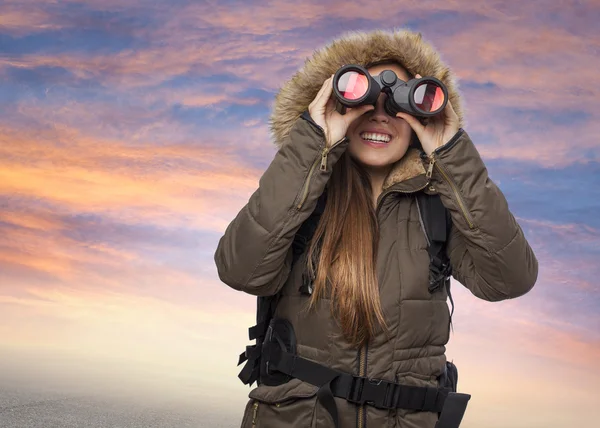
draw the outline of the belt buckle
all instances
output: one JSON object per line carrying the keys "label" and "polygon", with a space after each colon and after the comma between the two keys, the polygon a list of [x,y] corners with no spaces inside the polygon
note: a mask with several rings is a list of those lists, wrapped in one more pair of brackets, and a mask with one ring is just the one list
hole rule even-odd
{"label": "belt buckle", "polygon": [[378,387],[385,381],[382,379],[359,377],[354,377],[353,380],[349,395],[346,399],[352,403],[361,405],[365,404],[369,404],[377,408],[384,408],[389,385],[386,381],[386,387],[382,388]]}
{"label": "belt buckle", "polygon": [[385,400],[386,400],[389,383],[386,381],[385,388],[380,386],[384,380],[382,379],[374,379],[367,379],[367,383],[364,384],[363,392],[365,392],[368,397],[370,394],[372,399],[368,400],[364,400],[363,399],[364,403],[372,405],[372,406],[380,409],[385,407]]}

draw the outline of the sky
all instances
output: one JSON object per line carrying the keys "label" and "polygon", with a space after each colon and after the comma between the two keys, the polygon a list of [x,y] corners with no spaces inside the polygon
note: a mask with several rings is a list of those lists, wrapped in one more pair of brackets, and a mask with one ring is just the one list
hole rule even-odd
{"label": "sky", "polygon": [[220,236],[254,191],[276,152],[267,125],[275,94],[315,50],[347,31],[404,28],[419,32],[436,47],[458,78],[467,130],[483,158],[492,180],[500,187],[540,262],[537,285],[522,298],[496,303],[481,301],[454,282],[454,329],[445,354],[459,366],[459,390],[473,395],[461,427],[520,428],[590,426],[597,422],[600,346],[600,132],[600,3],[596,1],[381,1],[369,3],[350,1],[291,1],[1,0],[0,5],[0,344],[0,377],[23,383],[143,396],[206,409],[207,419],[239,425],[250,388],[238,380],[237,358],[248,343],[247,328],[254,322],[256,298],[231,289],[218,279],[213,257]]}

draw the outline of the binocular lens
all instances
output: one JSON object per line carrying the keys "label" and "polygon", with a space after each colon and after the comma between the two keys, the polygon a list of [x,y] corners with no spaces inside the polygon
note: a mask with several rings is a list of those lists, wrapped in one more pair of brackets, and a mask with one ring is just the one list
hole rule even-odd
{"label": "binocular lens", "polygon": [[361,98],[367,93],[368,87],[368,79],[364,74],[354,71],[348,71],[340,76],[337,82],[337,89],[343,97],[349,100],[356,100]]}
{"label": "binocular lens", "polygon": [[442,88],[433,82],[423,82],[414,90],[414,101],[417,107],[423,111],[428,113],[430,112],[434,112],[440,108],[444,102],[445,97]]}

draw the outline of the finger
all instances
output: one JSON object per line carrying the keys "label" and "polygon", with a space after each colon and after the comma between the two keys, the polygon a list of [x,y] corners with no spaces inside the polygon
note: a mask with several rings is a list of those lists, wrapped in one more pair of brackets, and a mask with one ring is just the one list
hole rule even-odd
{"label": "finger", "polygon": [[416,78],[420,78],[423,77],[419,74],[416,74],[415,76]]}
{"label": "finger", "polygon": [[310,104],[310,106],[315,106],[319,105],[321,99],[323,95],[323,94],[327,89],[328,82],[333,78],[332,74],[329,78],[324,81],[321,87],[318,92],[313,99],[313,100]]}
{"label": "finger", "polygon": [[433,119],[434,122],[433,125],[442,129],[449,125],[456,123],[459,121],[458,117],[449,102],[448,102],[441,113],[435,116]]}
{"label": "finger", "polygon": [[417,134],[418,136],[424,129],[424,127],[416,117],[406,113],[401,112],[397,112],[396,116],[401,118],[408,122],[411,127]]}
{"label": "finger", "polygon": [[332,74],[331,76],[324,81],[316,97],[322,95],[324,91],[325,92],[330,81],[332,80],[333,76]]}
{"label": "finger", "polygon": [[336,101],[334,95],[330,96],[326,103],[325,108],[327,113],[329,113],[335,110],[335,105]]}
{"label": "finger", "polygon": [[325,81],[318,96],[315,99],[315,106],[325,109],[327,103],[331,97],[333,91],[332,88],[332,84],[333,76]]}
{"label": "finger", "polygon": [[445,110],[446,115],[450,118],[458,120],[458,116],[451,103],[449,99],[448,101]]}

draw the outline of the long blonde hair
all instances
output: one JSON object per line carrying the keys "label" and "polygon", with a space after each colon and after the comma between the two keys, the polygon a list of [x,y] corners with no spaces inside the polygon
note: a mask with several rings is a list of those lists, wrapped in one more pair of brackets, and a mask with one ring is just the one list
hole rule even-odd
{"label": "long blonde hair", "polygon": [[[332,314],[337,321],[345,337],[353,346],[360,347],[367,343],[380,327],[389,336],[389,331],[382,310],[376,269],[379,227],[372,203],[373,196],[369,177],[366,171],[346,151],[334,166],[327,187],[327,202],[308,250],[307,263],[308,272],[313,282],[313,291],[309,304],[309,309],[314,308],[318,300],[325,297],[330,299]],[[366,65],[366,68],[380,64],[395,64],[402,68],[411,79],[413,77],[403,65],[393,61],[378,61]],[[410,145],[421,146],[413,131]]]}
{"label": "long blonde hair", "polygon": [[307,270],[313,281],[313,291],[309,304],[309,310],[314,307],[319,299],[325,297],[330,299],[330,307],[332,314],[339,324],[345,338],[354,346],[359,347],[367,343],[379,326],[387,330],[381,305],[376,270],[377,251],[379,231],[375,211],[372,204],[372,193],[369,178],[365,170],[346,151],[334,166],[328,184],[326,204],[309,247],[307,255]]}

